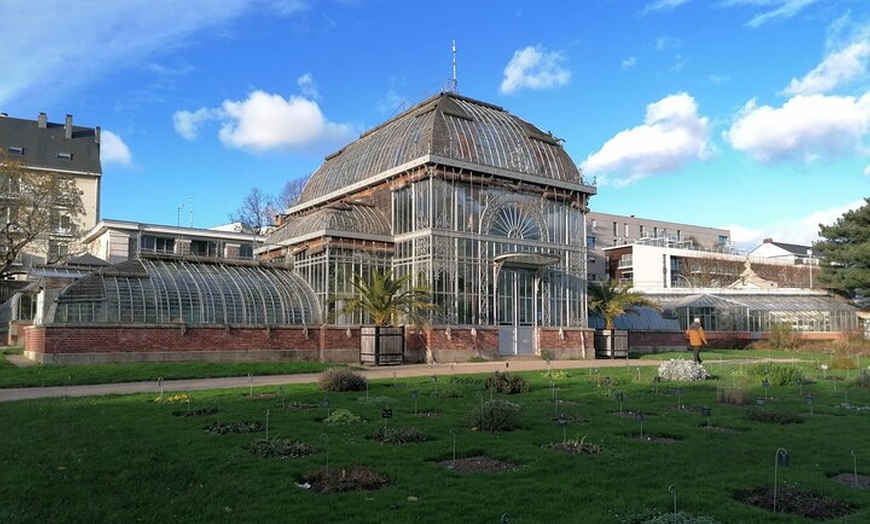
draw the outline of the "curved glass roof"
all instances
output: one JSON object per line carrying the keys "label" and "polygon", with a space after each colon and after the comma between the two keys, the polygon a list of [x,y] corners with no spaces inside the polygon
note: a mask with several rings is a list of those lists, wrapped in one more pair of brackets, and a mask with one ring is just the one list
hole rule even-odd
{"label": "curved glass roof", "polygon": [[149,324],[291,325],[320,324],[318,300],[309,285],[298,275],[284,268],[257,264],[202,263],[186,261],[141,259],[124,262],[93,273],[78,280],[64,289],[54,303],[48,317],[48,323]]}
{"label": "curved glass roof", "polygon": [[311,233],[320,233],[326,231],[335,231],[342,232],[344,236],[356,233],[371,235],[390,235],[390,225],[387,219],[379,209],[370,206],[353,204],[334,204],[319,209],[306,215],[291,218],[287,224],[277,230],[267,239],[267,243],[276,244]]}
{"label": "curved glass roof", "polygon": [[580,171],[556,138],[496,106],[448,92],[430,98],[400,115],[366,132],[357,140],[336,153],[327,157],[322,165],[312,174],[296,204],[301,204],[347,188],[355,184],[429,154],[481,165],[568,182],[581,183]]}

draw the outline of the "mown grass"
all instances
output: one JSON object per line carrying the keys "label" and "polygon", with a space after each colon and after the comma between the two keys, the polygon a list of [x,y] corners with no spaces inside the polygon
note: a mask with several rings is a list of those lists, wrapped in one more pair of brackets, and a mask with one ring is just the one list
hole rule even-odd
{"label": "mown grass", "polygon": [[185,379],[210,378],[255,375],[273,375],[303,373],[319,373],[329,366],[319,362],[244,363],[219,363],[197,362],[72,365],[37,365],[19,368],[14,366],[4,358],[0,358],[0,388],[61,386],[68,385],[97,384],[147,381]]}
{"label": "mown grass", "polygon": [[[166,393],[165,400],[179,393],[179,402],[155,402],[154,396],[142,395],[21,401],[0,404],[0,520],[3,524],[105,522],[261,523],[265,522],[418,523],[500,522],[527,523],[632,523],[672,511],[675,494],[678,511],[727,523],[809,521],[752,507],[735,500],[735,491],[773,485],[776,450],[784,447],[792,460],[777,470],[780,485],[815,491],[852,504],[858,511],[836,522],[855,523],[870,521],[870,492],[829,481],[829,475],[851,471],[856,456],[859,473],[870,474],[870,411],[855,408],[870,406],[870,388],[854,386],[845,374],[822,373],[811,364],[796,364],[813,383],[768,389],[765,410],[803,416],[803,422],[784,426],[751,420],[746,414],[759,406],[716,405],[717,388],[746,387],[754,399],[765,391],[748,378],[743,365],[719,364],[715,379],[696,384],[653,382],[654,369],[630,368],[521,373],[530,383],[529,391],[508,396],[483,391],[484,376],[443,376],[436,382],[428,378],[372,381],[367,392],[325,393],[313,384],[231,390]],[[390,478],[390,486],[379,490],[323,495],[295,486],[302,475],[325,466],[335,470],[363,464]],[[304,442],[319,449],[316,454],[294,459],[260,459],[247,448],[266,433],[214,435],[203,430],[212,423],[259,422],[271,437]],[[505,433],[474,432],[468,425],[468,415],[491,396],[521,405],[520,429]],[[483,455],[515,464],[509,471],[460,475],[436,463],[454,457]],[[431,438],[418,443],[384,444],[371,437],[386,423],[392,428],[413,428]],[[600,454],[572,455],[543,448],[566,439],[582,439],[601,447]],[[335,427],[321,422],[334,409],[346,409],[367,420],[362,424]],[[201,407],[216,408],[214,413],[198,417],[174,415]],[[641,423],[644,435],[668,437],[667,441],[640,439]],[[392,419],[381,418],[385,406],[392,408]],[[564,427],[555,420],[560,412],[568,417]],[[804,396],[814,395],[815,403],[807,406]],[[711,409],[709,419],[699,412],[705,406]]]}

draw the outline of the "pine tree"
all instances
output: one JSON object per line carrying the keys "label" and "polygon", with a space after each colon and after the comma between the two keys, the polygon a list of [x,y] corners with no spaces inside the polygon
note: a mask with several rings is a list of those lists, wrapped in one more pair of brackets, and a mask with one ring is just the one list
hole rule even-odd
{"label": "pine tree", "polygon": [[813,250],[821,255],[821,273],[818,281],[830,289],[852,297],[870,292],[870,198],[865,198],[865,204],[861,207],[847,212],[831,226],[820,225],[820,235],[824,240],[814,243]]}

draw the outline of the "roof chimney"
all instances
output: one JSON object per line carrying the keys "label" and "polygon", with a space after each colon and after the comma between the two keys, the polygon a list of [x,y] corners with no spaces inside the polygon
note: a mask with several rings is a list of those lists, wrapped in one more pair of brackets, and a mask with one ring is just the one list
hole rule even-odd
{"label": "roof chimney", "polygon": [[763,241],[763,243],[773,243],[773,239],[771,238],[765,238]]}
{"label": "roof chimney", "polygon": [[96,144],[100,144],[101,140],[101,127],[96,125],[95,130],[95,142]]}
{"label": "roof chimney", "polygon": [[41,112],[39,115],[38,120],[38,127],[42,129],[48,128],[47,127],[47,116],[45,112]]}
{"label": "roof chimney", "polygon": [[65,139],[72,139],[72,132],[73,116],[67,113],[64,127],[65,133]]}

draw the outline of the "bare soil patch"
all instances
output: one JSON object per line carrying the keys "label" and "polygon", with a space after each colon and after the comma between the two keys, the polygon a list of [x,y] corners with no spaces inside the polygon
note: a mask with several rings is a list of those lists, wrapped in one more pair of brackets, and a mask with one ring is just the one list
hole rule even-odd
{"label": "bare soil patch", "polygon": [[841,473],[830,477],[830,479],[841,484],[854,487],[861,489],[866,489],[870,488],[870,476],[866,475],[856,475],[853,473]]}
{"label": "bare soil patch", "polygon": [[346,468],[322,468],[304,475],[297,485],[302,488],[311,490],[317,493],[333,493],[362,490],[376,490],[389,485],[389,478],[365,466],[354,466]]}
{"label": "bare soil patch", "polygon": [[[778,489],[776,495],[776,512],[792,514],[815,520],[821,521],[839,518],[852,513],[856,508],[844,502],[825,496],[797,489],[784,487]],[[735,498],[741,502],[771,511],[774,511],[774,495],[773,488],[765,488],[753,489],[737,493]]]}
{"label": "bare soil patch", "polygon": [[515,465],[512,463],[499,460],[484,456],[469,457],[442,461],[437,464],[461,474],[469,474],[485,472],[496,472],[514,469]]}

